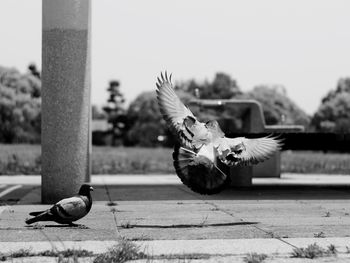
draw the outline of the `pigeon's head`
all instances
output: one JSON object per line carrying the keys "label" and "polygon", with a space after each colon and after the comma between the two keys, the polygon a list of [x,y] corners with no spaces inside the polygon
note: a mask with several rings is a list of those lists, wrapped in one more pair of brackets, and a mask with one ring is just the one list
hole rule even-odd
{"label": "pigeon's head", "polygon": [[219,123],[215,120],[210,120],[205,123],[205,127],[213,134],[214,138],[221,137],[223,137],[225,135],[223,131],[221,129]]}
{"label": "pigeon's head", "polygon": [[80,188],[79,193],[79,195],[86,195],[86,196],[90,194],[90,191],[93,191],[93,187],[87,184],[83,184]]}

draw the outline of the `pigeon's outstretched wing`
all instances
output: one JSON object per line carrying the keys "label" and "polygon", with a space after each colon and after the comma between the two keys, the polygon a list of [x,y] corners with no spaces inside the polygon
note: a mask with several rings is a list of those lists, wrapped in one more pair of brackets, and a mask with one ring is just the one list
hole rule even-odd
{"label": "pigeon's outstretched wing", "polygon": [[222,143],[218,146],[217,150],[219,154],[219,159],[224,163],[230,166],[243,165],[251,165],[259,163],[264,161],[270,158],[276,151],[280,150],[282,144],[280,139],[273,137],[269,136],[260,138],[250,139],[242,137],[233,138],[233,139],[226,138],[226,142]]}
{"label": "pigeon's outstretched wing", "polygon": [[197,149],[205,143],[209,142],[210,138],[210,133],[205,124],[198,121],[189,108],[184,105],[176,94],[174,90],[173,86],[171,82],[171,74],[168,78],[166,71],[164,75],[162,73],[156,84],[157,88],[157,97],[160,110],[161,113],[168,126],[177,138],[178,138],[180,145],[189,149]]}
{"label": "pigeon's outstretched wing", "polygon": [[228,184],[229,179],[225,173],[215,164],[211,160],[204,156],[199,155],[192,151],[179,146],[175,146],[174,153],[173,152],[174,166],[177,174],[183,183],[188,187],[195,192],[202,194],[208,194],[208,195],[217,193],[223,190]]}

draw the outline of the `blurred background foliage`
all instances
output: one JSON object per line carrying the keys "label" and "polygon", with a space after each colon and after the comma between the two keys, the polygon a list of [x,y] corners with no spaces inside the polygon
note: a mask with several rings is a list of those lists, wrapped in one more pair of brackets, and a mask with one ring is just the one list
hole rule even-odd
{"label": "blurred background foliage", "polygon": [[[343,78],[339,80],[335,89],[330,91],[322,100],[318,109],[312,116],[307,115],[288,95],[286,89],[280,85],[262,85],[256,86],[251,90],[243,92],[238,85],[236,80],[226,73],[218,72],[213,79],[200,82],[194,79],[184,81],[174,82],[175,90],[183,102],[187,104],[194,99],[253,99],[259,101],[263,108],[266,124],[295,124],[304,125],[306,132],[350,133],[350,78]],[[145,91],[138,95],[129,105],[125,105],[121,82],[117,80],[111,80],[107,88],[109,96],[104,107],[92,106],[92,116],[93,144],[98,145],[123,146],[139,146],[148,147],[173,145],[174,141],[172,136],[159,112],[155,91]],[[28,72],[22,73],[12,68],[0,67],[0,143],[40,143],[41,109],[41,85],[40,74],[35,65],[29,65]],[[216,119],[229,116],[239,126],[239,117],[233,111],[201,110],[193,109],[200,120]]]}
{"label": "blurred background foliage", "polygon": [[18,70],[11,68],[0,67],[0,142],[11,143],[17,143],[26,142],[33,143],[40,142],[41,110],[41,84],[40,75],[34,65],[30,65],[27,73],[21,74]]}

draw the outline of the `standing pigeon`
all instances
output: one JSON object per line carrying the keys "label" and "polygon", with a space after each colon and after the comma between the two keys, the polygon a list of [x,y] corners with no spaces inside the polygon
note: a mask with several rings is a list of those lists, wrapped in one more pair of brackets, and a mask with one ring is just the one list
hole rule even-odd
{"label": "standing pigeon", "polygon": [[162,73],[156,84],[157,88],[157,97],[160,111],[168,126],[178,139],[179,144],[175,146],[173,155],[174,165],[177,174],[183,183],[194,191],[201,194],[214,194],[220,192],[226,185],[228,177],[220,168],[225,166],[250,165],[266,160],[281,147],[281,141],[271,136],[254,139],[250,139],[242,137],[232,138],[226,138],[217,121],[209,121],[205,123],[198,121],[189,108],[184,105],[174,91],[170,76],[166,74]]}
{"label": "standing pigeon", "polygon": [[63,224],[75,225],[71,222],[78,220],[87,215],[90,210],[92,206],[92,198],[90,192],[94,189],[89,185],[83,184],[80,189],[78,195],[68,198],[63,199],[55,204],[49,209],[44,211],[32,212],[28,215],[35,216],[25,221],[27,224],[31,224],[35,222],[42,221],[52,221]]}

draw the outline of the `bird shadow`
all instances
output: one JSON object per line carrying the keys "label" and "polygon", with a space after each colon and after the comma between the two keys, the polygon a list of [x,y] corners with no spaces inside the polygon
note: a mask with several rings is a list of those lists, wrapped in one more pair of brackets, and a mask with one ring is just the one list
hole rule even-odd
{"label": "bird shadow", "polygon": [[212,227],[232,226],[245,225],[249,225],[258,224],[258,222],[235,222],[231,223],[225,223],[201,224],[188,224],[168,225],[142,225],[138,224],[132,225],[128,225],[127,229],[128,228],[193,228]]}
{"label": "bird shadow", "polygon": [[26,226],[26,228],[36,229],[49,228],[65,228],[82,229],[90,229],[90,228],[84,225],[77,224],[69,225],[71,224],[54,225],[49,224],[47,225],[40,225],[30,226]]}

